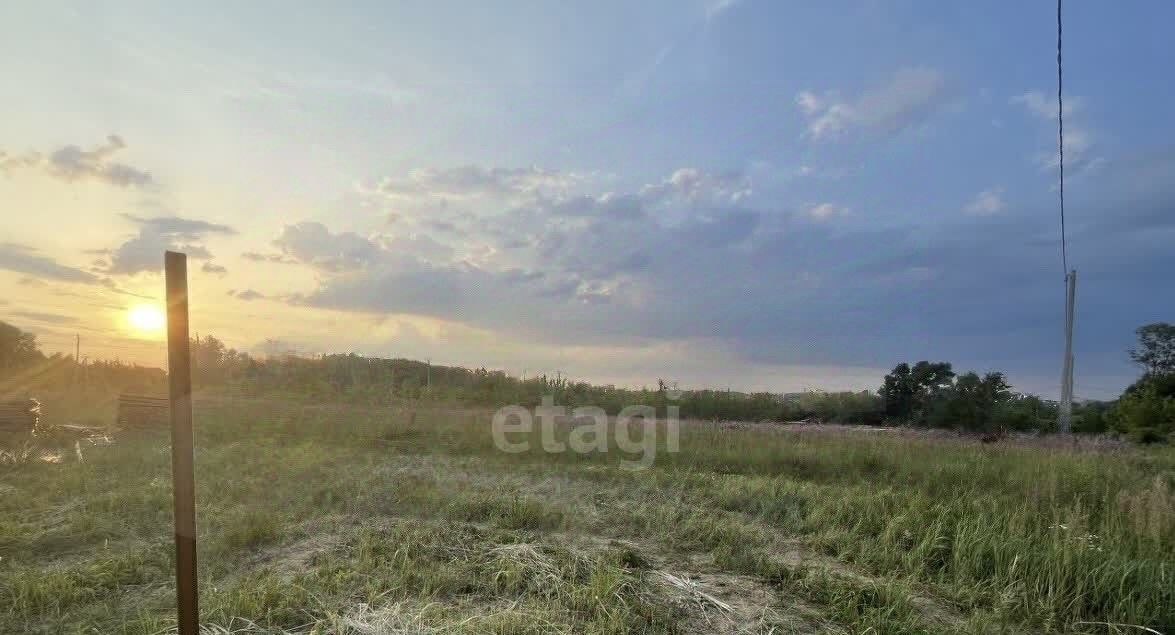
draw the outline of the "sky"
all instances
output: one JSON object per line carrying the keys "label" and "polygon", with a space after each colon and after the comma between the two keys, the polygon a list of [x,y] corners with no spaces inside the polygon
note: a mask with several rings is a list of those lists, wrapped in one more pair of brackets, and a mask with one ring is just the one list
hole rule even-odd
{"label": "sky", "polygon": [[[1058,207],[1055,4],[1029,3],[682,1],[352,3],[304,8],[286,3],[4,3],[0,12],[0,318],[36,334],[45,350],[71,352],[79,336],[83,355],[163,366],[163,338],[128,323],[129,309],[162,300],[161,254],[169,248],[189,254],[192,329],[247,352],[354,352],[639,386],[664,378],[682,385],[756,390],[873,389],[898,361],[947,360],[959,370],[1004,370],[1017,389],[1055,397],[1059,390],[1064,290]],[[1156,1],[1123,4],[1073,0],[1065,4],[1065,186],[1069,266],[1078,270],[1075,391],[1078,397],[1112,398],[1138,374],[1127,355],[1137,325],[1175,318],[1175,85],[1166,80],[1175,57],[1168,38],[1175,5]]]}

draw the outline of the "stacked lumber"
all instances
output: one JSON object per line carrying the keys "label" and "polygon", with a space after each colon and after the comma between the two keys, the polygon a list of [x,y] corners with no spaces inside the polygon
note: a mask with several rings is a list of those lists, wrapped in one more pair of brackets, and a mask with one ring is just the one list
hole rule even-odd
{"label": "stacked lumber", "polygon": [[108,430],[104,428],[71,424],[60,424],[47,427],[39,427],[36,433],[39,438],[47,442],[63,445],[74,444],[85,442],[91,445],[109,445],[112,441],[108,434]]}
{"label": "stacked lumber", "polygon": [[170,404],[167,398],[127,394],[121,394],[118,400],[118,408],[117,421],[120,427],[127,429],[154,429],[165,428],[169,421]]}
{"label": "stacked lumber", "polygon": [[38,425],[40,414],[40,403],[35,399],[27,399],[0,401],[0,435],[23,435],[32,434]]}

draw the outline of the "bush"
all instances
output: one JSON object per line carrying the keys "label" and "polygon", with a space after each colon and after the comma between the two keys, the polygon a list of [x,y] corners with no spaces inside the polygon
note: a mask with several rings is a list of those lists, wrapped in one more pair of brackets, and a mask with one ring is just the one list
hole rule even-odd
{"label": "bush", "polygon": [[996,404],[992,415],[995,428],[1011,431],[1026,432],[1034,431],[1049,432],[1055,431],[1056,427],[1057,408],[1055,404],[1051,404],[1034,395],[1013,395],[1008,399]]}
{"label": "bush", "polygon": [[1075,406],[1072,427],[1073,432],[1087,434],[1100,434],[1106,432],[1109,428],[1107,417],[1110,405],[1103,402],[1093,402]]}
{"label": "bush", "polygon": [[1111,424],[1116,430],[1127,434],[1132,440],[1145,443],[1162,442],[1175,431],[1175,396],[1165,395],[1159,390],[1165,386],[1162,381],[1134,386],[1123,395],[1107,416]]}
{"label": "bush", "polygon": [[924,421],[932,427],[959,428],[972,432],[991,432],[1003,428],[997,414],[1011,398],[1010,387],[1002,373],[993,372],[981,377],[972,371],[958,376],[954,384],[939,390],[931,399]]}
{"label": "bush", "polygon": [[789,413],[791,420],[814,418],[820,421],[845,424],[878,425],[883,421],[884,415],[882,398],[867,391],[859,392],[840,392],[832,393],[820,391],[809,391],[800,395],[795,401]]}

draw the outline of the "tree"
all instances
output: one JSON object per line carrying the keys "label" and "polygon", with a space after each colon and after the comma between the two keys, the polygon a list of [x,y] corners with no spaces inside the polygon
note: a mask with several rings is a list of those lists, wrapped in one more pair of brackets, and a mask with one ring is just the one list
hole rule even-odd
{"label": "tree", "polygon": [[1148,375],[1158,375],[1170,373],[1175,373],[1175,325],[1164,322],[1156,322],[1139,327],[1136,331],[1139,342],[1139,347],[1128,351],[1131,359],[1144,367],[1145,371]]}
{"label": "tree", "polygon": [[908,419],[913,409],[913,401],[915,393],[915,387],[911,377],[910,365],[904,362],[895,366],[893,370],[884,377],[879,393],[883,400],[884,412],[886,416],[901,419]]}
{"label": "tree", "polygon": [[37,346],[35,335],[24,331],[6,322],[0,321],[0,370],[4,370],[21,367],[44,358]]}
{"label": "tree", "polygon": [[952,380],[955,376],[950,363],[945,362],[931,363],[927,361],[920,361],[915,364],[911,372],[912,379],[916,385],[929,392],[936,392],[951,385]]}
{"label": "tree", "polygon": [[1104,433],[1107,429],[1108,421],[1107,414],[1110,410],[1110,404],[1099,401],[1091,401],[1080,404],[1075,404],[1072,431],[1076,433],[1093,434]]}
{"label": "tree", "polygon": [[916,363],[912,368],[906,363],[900,363],[885,377],[879,393],[883,400],[886,416],[907,421],[918,419],[927,412],[931,400],[944,389],[950,386],[955,375],[949,362],[932,363],[924,360]]}
{"label": "tree", "polygon": [[1163,396],[1158,393],[1154,384],[1144,384],[1139,388],[1122,396],[1106,416],[1113,428],[1130,435],[1135,441],[1147,443],[1165,441],[1175,430],[1175,397]]}
{"label": "tree", "polygon": [[959,427],[974,432],[993,432],[997,426],[996,416],[997,408],[1009,401],[1011,397],[1010,386],[1001,372],[990,372],[981,377],[972,371],[959,376],[951,387],[942,389],[935,397],[931,407],[930,423],[937,427]]}
{"label": "tree", "polygon": [[1107,422],[1117,430],[1129,434],[1133,439],[1143,442],[1163,441],[1175,432],[1175,325],[1163,322],[1158,322],[1139,327],[1136,331],[1140,346],[1129,351],[1131,359],[1143,367],[1145,374],[1127,388],[1114,406],[1106,415]]}
{"label": "tree", "polygon": [[[1007,399],[998,404],[994,414],[994,424],[1005,430],[1051,432],[1056,430],[1057,410],[1056,402],[1046,402],[1036,395],[1022,394],[1009,394]],[[1099,424],[1090,416],[1088,425],[1077,421],[1083,421],[1085,406],[1081,404],[1075,404],[1075,422],[1073,426],[1073,432],[1100,432]]]}
{"label": "tree", "polygon": [[911,377],[917,389],[916,397],[917,401],[917,409],[925,418],[925,413],[929,411],[932,401],[946,389],[950,388],[955,377],[951,364],[944,362],[933,363],[926,361],[919,361],[914,366],[911,372]]}

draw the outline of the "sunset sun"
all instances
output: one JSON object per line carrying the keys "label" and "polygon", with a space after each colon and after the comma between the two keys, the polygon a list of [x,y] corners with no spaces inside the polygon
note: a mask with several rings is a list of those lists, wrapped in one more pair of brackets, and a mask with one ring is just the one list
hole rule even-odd
{"label": "sunset sun", "polygon": [[165,319],[161,310],[157,306],[146,304],[140,304],[132,307],[128,310],[127,317],[127,322],[132,329],[138,332],[146,334],[152,334],[157,333],[162,330],[165,324]]}

